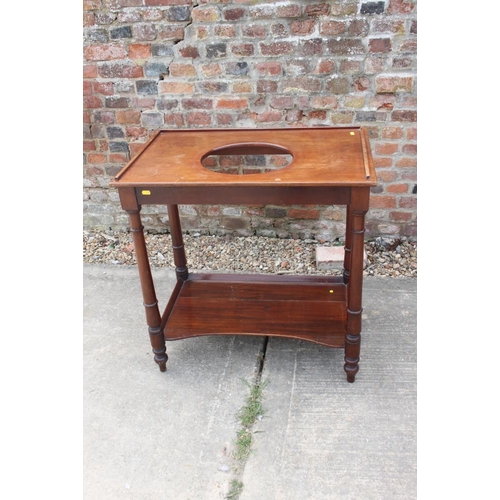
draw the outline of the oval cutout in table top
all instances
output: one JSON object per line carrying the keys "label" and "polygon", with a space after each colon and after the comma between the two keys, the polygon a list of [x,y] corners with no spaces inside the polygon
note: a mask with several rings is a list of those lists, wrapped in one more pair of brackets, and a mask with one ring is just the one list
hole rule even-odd
{"label": "oval cutout in table top", "polygon": [[256,174],[269,172],[279,170],[289,165],[293,160],[293,154],[285,147],[272,144],[262,143],[239,143],[224,146],[213,149],[202,156],[201,163],[203,167],[213,172],[220,173],[238,175]]}

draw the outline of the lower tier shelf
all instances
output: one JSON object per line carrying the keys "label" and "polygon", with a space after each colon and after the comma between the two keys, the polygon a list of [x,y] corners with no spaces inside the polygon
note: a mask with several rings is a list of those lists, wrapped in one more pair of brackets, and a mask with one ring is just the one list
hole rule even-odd
{"label": "lower tier shelf", "polygon": [[190,274],[187,281],[178,280],[162,318],[165,340],[176,340],[191,337],[216,334],[225,335],[248,335],[288,337],[305,340],[332,347],[344,347],[345,339],[347,308],[346,303],[346,287],[341,277],[251,275],[247,274]]}

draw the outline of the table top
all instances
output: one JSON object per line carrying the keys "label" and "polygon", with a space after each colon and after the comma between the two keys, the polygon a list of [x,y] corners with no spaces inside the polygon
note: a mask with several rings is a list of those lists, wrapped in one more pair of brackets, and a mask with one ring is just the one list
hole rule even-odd
{"label": "table top", "polygon": [[[196,186],[200,187],[238,185],[244,186],[374,186],[377,182],[367,132],[364,127],[318,127],[313,128],[261,129],[225,129],[159,130],[136,156],[120,171],[111,183],[112,187],[145,187],[162,186],[175,187]],[[290,154],[293,160],[286,166],[278,170],[240,175],[212,171],[202,165],[202,160],[212,154]]]}

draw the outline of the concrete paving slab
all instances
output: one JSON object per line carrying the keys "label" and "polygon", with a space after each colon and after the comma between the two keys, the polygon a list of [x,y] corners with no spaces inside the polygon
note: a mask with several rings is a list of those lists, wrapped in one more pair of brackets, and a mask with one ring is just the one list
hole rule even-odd
{"label": "concrete paving slab", "polygon": [[[166,373],[161,373],[152,358],[136,267],[85,265],[84,270],[84,437],[84,498],[91,500],[137,499],[208,500],[225,498],[231,478],[231,449],[238,427],[236,415],[243,405],[249,390],[242,380],[251,381],[263,341],[261,337],[204,337],[167,343],[169,358]],[[152,271],[156,281],[158,299],[163,309],[174,283],[173,271]]]}
{"label": "concrete paving slab", "polygon": [[268,500],[375,499],[416,499],[416,281],[407,279],[365,278],[362,344],[360,370],[354,384],[347,384],[343,371],[343,352],[289,339],[270,338],[265,357],[263,379],[270,381],[264,392],[265,416],[256,426],[254,450],[246,465],[242,479],[244,485],[241,500],[264,499]]}

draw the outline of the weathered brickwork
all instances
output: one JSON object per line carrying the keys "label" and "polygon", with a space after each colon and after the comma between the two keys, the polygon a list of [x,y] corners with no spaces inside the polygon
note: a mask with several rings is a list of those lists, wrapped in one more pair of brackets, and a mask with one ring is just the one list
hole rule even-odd
{"label": "weathered brickwork", "polygon": [[[371,209],[367,218],[368,236],[416,236],[417,103],[416,60],[417,23],[416,0],[288,0],[84,0],[84,85],[84,227],[126,228],[128,224],[127,216],[122,212],[116,191],[109,188],[109,181],[158,128],[281,127],[364,125],[369,129],[379,185],[373,189]],[[344,234],[343,211],[337,207],[313,206],[276,207],[272,206],[185,206],[180,208],[184,228],[192,231],[309,238],[330,241]],[[168,227],[164,207],[143,207],[145,228],[163,231]],[[231,158],[220,158],[217,168],[237,168]],[[259,169],[268,160],[256,158]]]}

